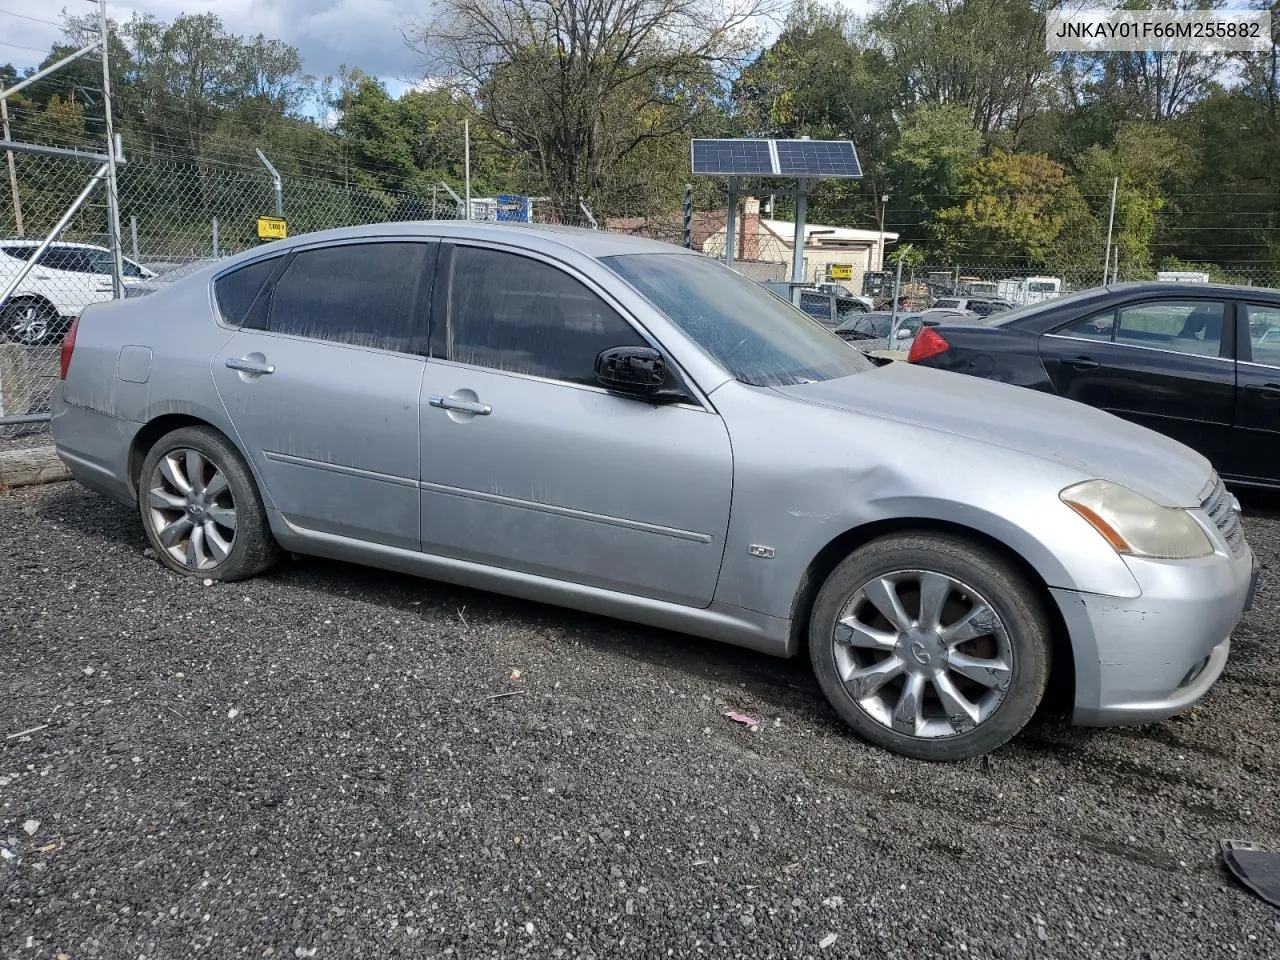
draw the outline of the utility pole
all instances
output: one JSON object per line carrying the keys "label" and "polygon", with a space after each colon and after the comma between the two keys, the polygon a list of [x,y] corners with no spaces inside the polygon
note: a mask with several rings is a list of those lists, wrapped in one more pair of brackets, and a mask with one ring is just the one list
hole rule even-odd
{"label": "utility pole", "polygon": [[1110,272],[1112,241],[1118,186],[1118,176],[1113,179],[1113,189],[1111,197],[1110,211],[1104,260],[1104,272],[1102,282],[1105,287],[1108,282],[1108,276]]}
{"label": "utility pole", "polygon": [[464,219],[468,221],[472,219],[471,177],[470,162],[470,150],[469,119],[464,119],[464,160],[465,202],[466,206]]}
{"label": "utility pole", "polygon": [[119,145],[114,133],[112,107],[112,90],[109,60],[109,29],[106,11],[106,0],[99,0],[99,16],[103,86],[103,103],[107,161],[106,183],[109,242],[113,263],[112,285],[114,298],[119,299],[124,296],[122,243],[121,238],[117,168]]}
{"label": "utility pole", "polygon": [[[6,151],[8,171],[12,196],[16,234],[20,236],[24,235],[20,195],[17,177],[14,153],[10,150]],[[0,99],[0,121],[2,121],[3,137],[7,142],[11,138],[7,105],[7,99]]]}
{"label": "utility pole", "polygon": [[880,196],[881,203],[879,225],[879,235],[878,264],[877,269],[882,272],[884,268],[885,246],[885,224],[886,208],[891,196],[887,192]]}

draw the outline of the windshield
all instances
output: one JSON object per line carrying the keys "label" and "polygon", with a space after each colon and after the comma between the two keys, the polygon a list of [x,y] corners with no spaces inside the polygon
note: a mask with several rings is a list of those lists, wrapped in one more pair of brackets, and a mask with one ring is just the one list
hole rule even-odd
{"label": "windshield", "polygon": [[1057,290],[1057,285],[1050,281],[1033,281],[1028,283],[1028,290],[1031,292],[1050,292]]}
{"label": "windshield", "polygon": [[790,385],[834,379],[874,368],[874,364],[855,348],[836,337],[797,308],[707,256],[676,254],[632,254],[602,258],[602,262],[638,291],[736,379],[757,386]]}

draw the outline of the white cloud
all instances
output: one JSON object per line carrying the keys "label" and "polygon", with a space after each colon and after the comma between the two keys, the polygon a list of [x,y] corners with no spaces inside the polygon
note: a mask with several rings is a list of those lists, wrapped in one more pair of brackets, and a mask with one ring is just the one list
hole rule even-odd
{"label": "white cloud", "polygon": [[[421,19],[431,6],[421,0],[108,0],[108,14],[115,20],[128,20],[135,12],[168,21],[182,14],[217,13],[228,32],[249,36],[261,33],[298,47],[306,71],[318,76],[336,75],[340,65],[356,66],[386,81],[390,89],[397,93],[412,86],[425,72],[420,56],[406,45],[402,31],[413,18]],[[13,0],[0,7],[0,25],[0,64],[10,62],[21,69],[37,65],[53,43],[62,39],[59,27],[46,21],[60,21],[61,13]],[[874,0],[832,0],[864,16]],[[29,7],[33,11],[24,18],[12,15]],[[79,13],[79,4],[68,3],[66,9]]]}

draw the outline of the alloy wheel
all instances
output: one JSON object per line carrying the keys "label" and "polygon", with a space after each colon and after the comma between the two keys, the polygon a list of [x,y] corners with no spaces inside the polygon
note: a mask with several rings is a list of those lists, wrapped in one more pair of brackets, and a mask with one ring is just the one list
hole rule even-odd
{"label": "alloy wheel", "polygon": [[147,490],[149,517],[157,539],[171,557],[186,568],[200,570],[212,568],[226,560],[233,548],[238,524],[237,509],[226,476],[210,458],[194,449],[182,448],[167,452],[155,465]]}
{"label": "alloy wheel", "polygon": [[1004,700],[1013,677],[1013,649],[1005,623],[986,599],[959,579],[929,570],[902,570],[875,577],[852,593],[837,619],[832,636],[837,672],[850,697],[865,714],[892,731],[921,739],[947,738],[972,731],[993,715]]}
{"label": "alloy wheel", "polygon": [[38,344],[44,341],[49,333],[49,323],[46,309],[41,305],[33,303],[22,303],[5,312],[11,340],[25,344]]}

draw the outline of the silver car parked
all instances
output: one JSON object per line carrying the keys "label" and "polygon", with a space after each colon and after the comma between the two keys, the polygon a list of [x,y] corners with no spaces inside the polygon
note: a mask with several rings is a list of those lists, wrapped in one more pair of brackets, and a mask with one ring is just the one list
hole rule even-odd
{"label": "silver car parked", "polygon": [[1232,499],[1203,457],[1168,439],[1082,405],[990,382],[896,363],[880,367],[774,294],[703,256],[639,238],[557,228],[445,222],[352,228],[291,238],[207,267],[144,298],[89,307],[66,340],[52,427],[59,454],[82,484],[139,509],[146,537],[172,570],[228,581],[260,574],[285,550],[360,562],[687,632],[786,657],[805,651],[833,708],[866,739],[913,757],[955,760],[1000,746],[1026,724],[1051,683],[1071,698],[1077,723],[1099,725],[1155,720],[1187,709],[1218,679],[1257,572]]}

